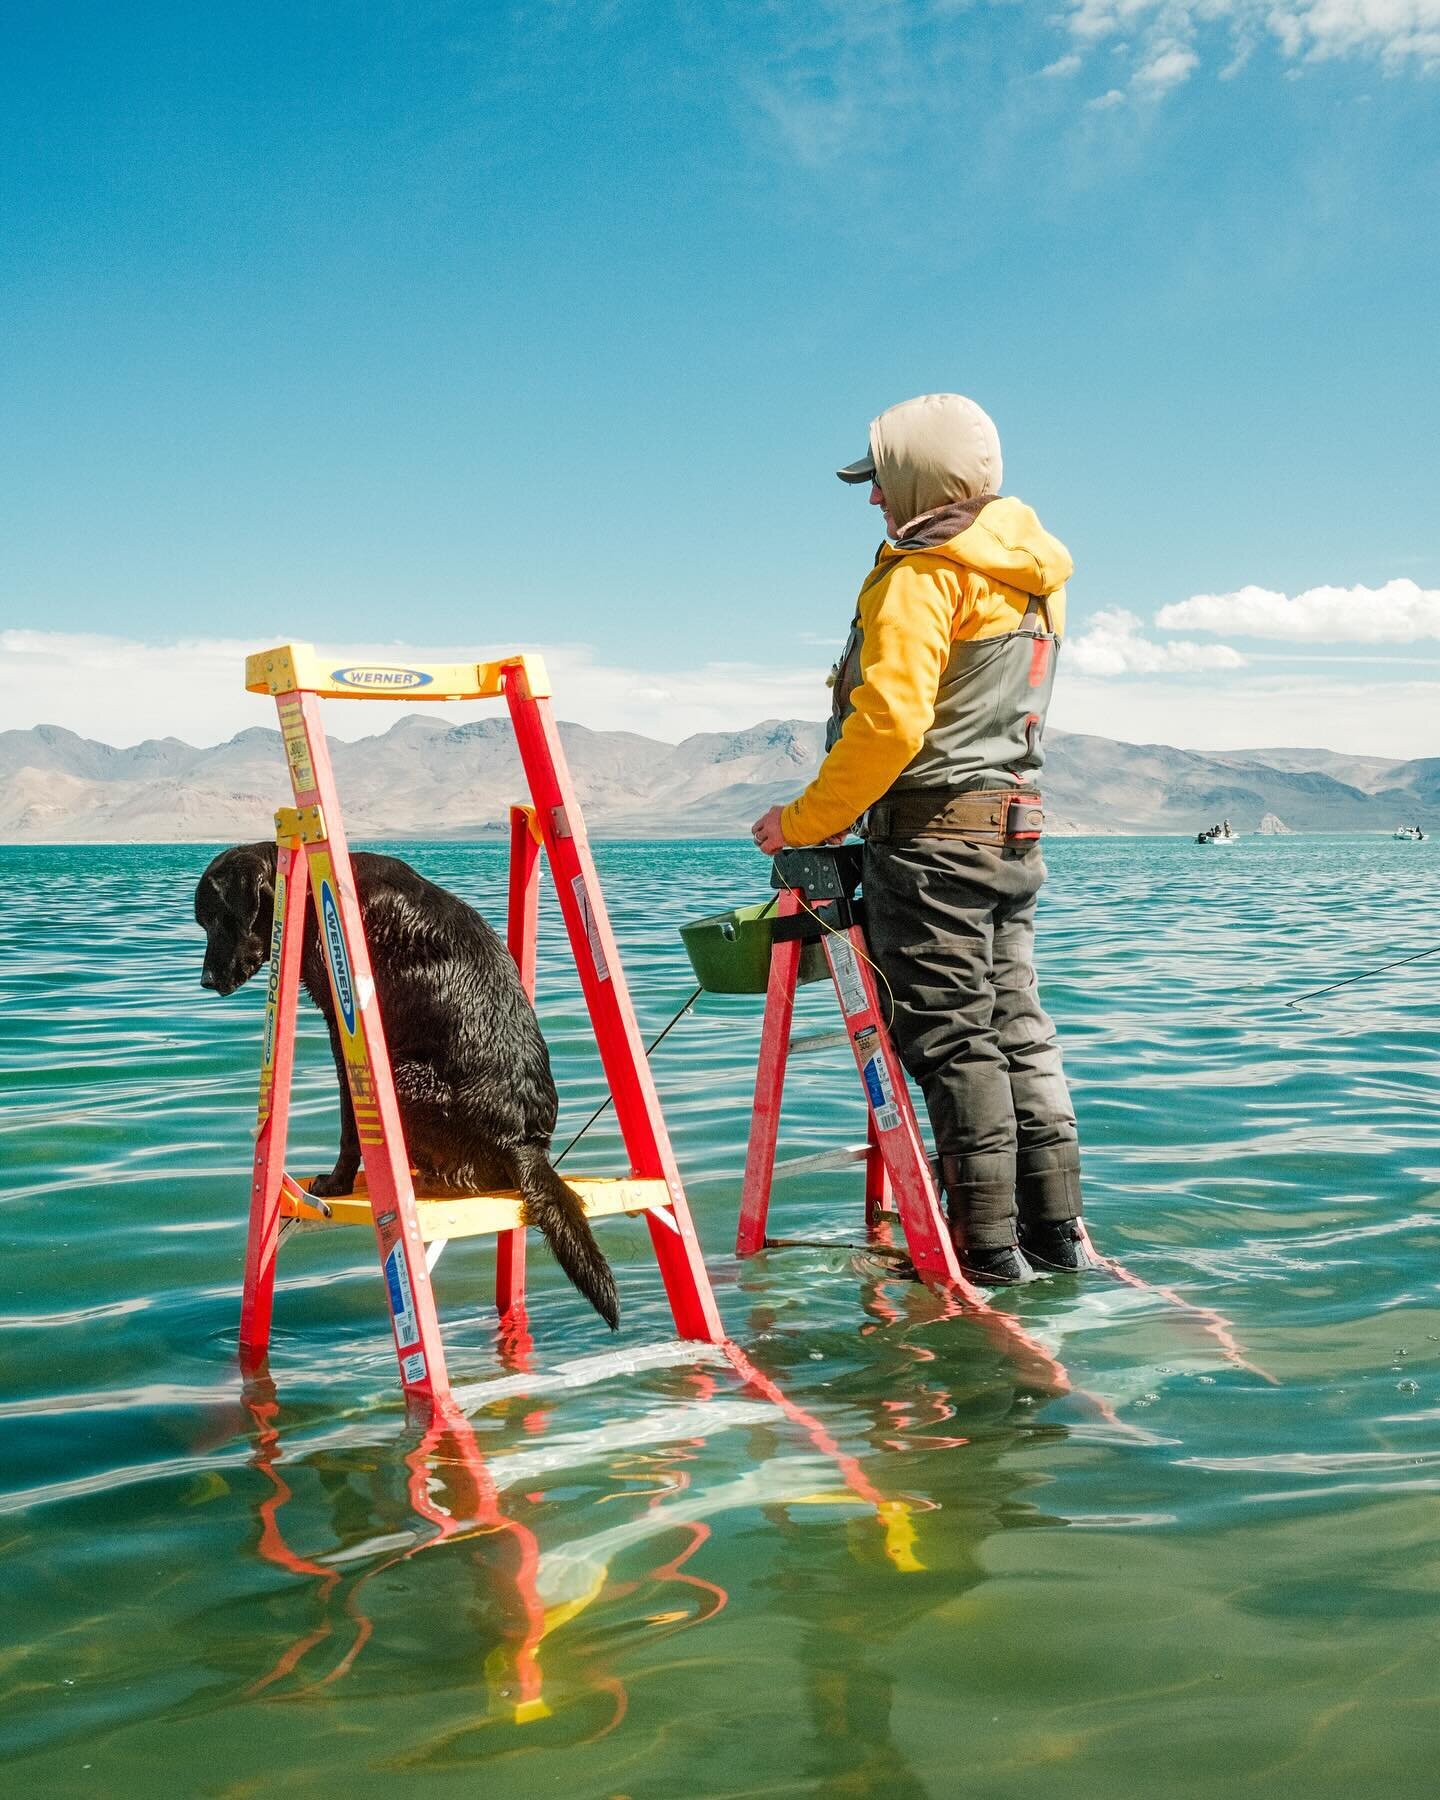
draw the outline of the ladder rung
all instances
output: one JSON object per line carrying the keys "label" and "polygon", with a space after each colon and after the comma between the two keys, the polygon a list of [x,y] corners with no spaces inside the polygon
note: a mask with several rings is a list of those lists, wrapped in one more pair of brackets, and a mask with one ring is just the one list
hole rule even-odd
{"label": "ladder rung", "polygon": [[811,1034],[803,1037],[793,1037],[789,1040],[788,1049],[789,1054],[804,1054],[822,1049],[843,1046],[848,1047],[850,1042],[849,1034],[844,1028]]}
{"label": "ladder rung", "polygon": [[844,1168],[865,1159],[869,1151],[869,1144],[860,1144],[788,1159],[777,1163],[773,1171],[774,1177]]}
{"label": "ladder rung", "polygon": [[[483,1235],[496,1235],[521,1225],[521,1196],[514,1191],[472,1195],[433,1197],[417,1195],[416,1206],[423,1241]],[[669,1207],[670,1197],[665,1180],[656,1178],[567,1178],[567,1184],[579,1195],[587,1218],[658,1211]],[[324,1219],[283,1192],[280,1207],[282,1217],[292,1217],[314,1225],[371,1225],[374,1217],[362,1172],[351,1195],[327,1199],[332,1217]],[[297,1183],[303,1190],[309,1183]]]}

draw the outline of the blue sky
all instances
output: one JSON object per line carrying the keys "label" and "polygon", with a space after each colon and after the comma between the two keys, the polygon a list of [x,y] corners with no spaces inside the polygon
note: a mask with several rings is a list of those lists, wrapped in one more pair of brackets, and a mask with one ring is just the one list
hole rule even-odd
{"label": "blue sky", "polygon": [[[59,722],[122,742],[165,731],[212,738],[256,719],[225,656],[281,638],[446,651],[540,644],[558,660],[561,713],[664,735],[823,707],[822,677],[878,535],[862,499],[829,472],[861,452],[871,415],[912,392],[953,388],[979,398],[1001,425],[1009,490],[1031,501],[1075,553],[1074,630],[1055,720],[1116,735],[1210,745],[1299,741],[1421,755],[1440,688],[1439,402],[1440,0],[1085,0],[642,3],[92,6],[11,2],[0,29],[0,723]],[[1260,608],[1229,598],[1251,586],[1299,606]],[[188,684],[162,719],[159,676]]]}

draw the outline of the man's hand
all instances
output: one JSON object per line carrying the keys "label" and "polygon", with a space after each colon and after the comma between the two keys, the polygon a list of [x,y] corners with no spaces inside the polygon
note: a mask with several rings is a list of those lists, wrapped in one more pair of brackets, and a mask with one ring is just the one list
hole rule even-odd
{"label": "man's hand", "polygon": [[772,857],[786,845],[780,823],[782,808],[776,804],[753,823],[751,830],[752,839],[760,852]]}
{"label": "man's hand", "polygon": [[[751,835],[756,847],[765,854],[773,856],[788,845],[782,833],[780,822],[782,808],[777,805],[770,809],[752,824]],[[849,831],[844,831],[820,840],[820,847],[841,846],[846,840]]]}

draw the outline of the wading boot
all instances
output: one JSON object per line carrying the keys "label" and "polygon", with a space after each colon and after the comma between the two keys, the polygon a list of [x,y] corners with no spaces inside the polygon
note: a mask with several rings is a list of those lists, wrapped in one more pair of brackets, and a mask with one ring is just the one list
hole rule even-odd
{"label": "wading boot", "polygon": [[969,1278],[983,1285],[1019,1285],[1035,1279],[1035,1273],[1015,1240],[1017,1219],[1013,1153],[945,1154],[939,1159],[952,1240],[961,1268]]}
{"label": "wading boot", "polygon": [[1097,1269],[1102,1266],[1089,1248],[1077,1220],[1053,1221],[1021,1226],[1020,1235],[1025,1254],[1034,1264],[1045,1269],[1066,1272],[1083,1272]]}
{"label": "wading boot", "polygon": [[960,1233],[953,1233],[957,1257],[965,1276],[980,1285],[992,1286],[1025,1284],[1037,1280],[1037,1274],[1017,1244],[995,1248],[964,1247]]}

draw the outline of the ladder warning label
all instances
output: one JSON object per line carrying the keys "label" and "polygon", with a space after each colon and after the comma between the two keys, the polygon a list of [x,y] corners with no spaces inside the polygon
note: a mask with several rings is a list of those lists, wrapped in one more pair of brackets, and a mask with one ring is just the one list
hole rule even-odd
{"label": "ladder warning label", "polygon": [[410,1385],[424,1380],[426,1372],[426,1365],[423,1351],[417,1351],[402,1358],[401,1363],[402,1380]]}
{"label": "ladder warning label", "polygon": [[875,1027],[866,1027],[854,1033],[854,1041],[862,1063],[862,1075],[877,1129],[883,1131],[894,1130],[900,1123],[900,1113],[882,1050],[878,1048],[879,1038]]}
{"label": "ladder warning label", "polygon": [[397,1342],[401,1349],[418,1342],[419,1334],[408,1268],[404,1252],[403,1241],[397,1241],[386,1258],[384,1266],[388,1295],[395,1326]]}
{"label": "ladder warning label", "polygon": [[847,1017],[867,1011],[867,1001],[855,951],[847,937],[831,936],[827,941],[833,974],[843,1011]]}
{"label": "ladder warning label", "polygon": [[316,787],[316,780],[309,748],[307,729],[299,707],[292,703],[290,707],[279,707],[283,739],[292,774],[292,780],[296,793],[313,792]]}
{"label": "ladder warning label", "polygon": [[599,980],[604,981],[609,980],[609,970],[595,915],[590,902],[583,875],[576,875],[572,881],[572,889],[588,940],[593,963]]}

